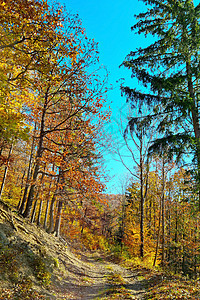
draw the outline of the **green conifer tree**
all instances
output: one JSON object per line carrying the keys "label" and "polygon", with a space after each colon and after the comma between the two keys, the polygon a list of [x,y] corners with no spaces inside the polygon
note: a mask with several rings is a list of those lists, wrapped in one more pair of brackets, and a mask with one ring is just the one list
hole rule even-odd
{"label": "green conifer tree", "polygon": [[147,6],[147,11],[136,16],[138,21],[131,29],[136,30],[138,34],[143,34],[146,36],[152,35],[155,41],[147,47],[138,49],[130,53],[126,58],[122,65],[132,70],[132,77],[136,77],[145,87],[141,90],[123,86],[122,91],[130,102],[141,110],[143,105],[148,105],[149,110],[145,120],[156,119],[158,137],[150,148],[149,152],[162,152],[165,148],[170,156],[176,154],[178,159],[188,152],[192,154],[197,183],[200,184],[200,134],[199,113],[200,59],[200,26],[199,22],[200,12],[200,4],[195,7],[193,0],[142,0]]}

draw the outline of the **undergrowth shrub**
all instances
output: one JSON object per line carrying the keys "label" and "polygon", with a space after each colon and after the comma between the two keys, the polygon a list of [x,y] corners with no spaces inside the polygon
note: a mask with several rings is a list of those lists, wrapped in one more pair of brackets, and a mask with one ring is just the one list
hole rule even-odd
{"label": "undergrowth shrub", "polygon": [[51,274],[48,270],[48,268],[46,264],[44,259],[39,256],[38,256],[34,258],[33,262],[34,272],[36,276],[36,277],[42,284],[46,286],[50,284]]}
{"label": "undergrowth shrub", "polygon": [[123,249],[120,244],[116,243],[112,245],[111,245],[109,249],[110,253],[111,253],[110,258],[113,262],[119,263],[128,259],[129,259],[130,256],[125,247]]}
{"label": "undergrowth shrub", "polygon": [[85,228],[82,233],[81,238],[81,242],[87,249],[92,250],[104,250],[104,251],[108,249],[108,243],[106,239],[103,235],[98,235],[91,233],[89,229]]}
{"label": "undergrowth shrub", "polygon": [[11,281],[17,281],[18,277],[19,267],[19,258],[18,260],[19,252],[15,249],[11,248],[10,249],[8,245],[4,246],[0,244],[0,274],[4,276],[4,277],[8,277]]}
{"label": "undergrowth shrub", "polygon": [[192,300],[196,300],[200,299],[200,283],[199,281],[189,280],[185,280],[179,276],[170,276],[170,278],[164,278],[164,280],[160,281],[155,280],[155,282],[149,286],[147,293],[145,293],[144,298],[144,299],[149,300],[161,300],[159,299],[166,300],[171,299]]}
{"label": "undergrowth shrub", "polygon": [[[153,257],[149,256],[145,256],[142,258],[138,257],[134,257],[128,258],[122,262],[125,267],[132,268],[139,268],[154,269],[153,264]],[[159,269],[159,265],[157,262],[156,267],[156,269]]]}
{"label": "undergrowth shrub", "polygon": [[46,250],[44,248],[40,248],[39,250],[39,254],[34,253],[31,251],[29,251],[28,256],[29,265],[30,265],[36,278],[44,285],[47,286],[50,284],[51,276],[51,274],[56,267],[57,269],[59,265],[58,260],[48,255],[47,254]]}

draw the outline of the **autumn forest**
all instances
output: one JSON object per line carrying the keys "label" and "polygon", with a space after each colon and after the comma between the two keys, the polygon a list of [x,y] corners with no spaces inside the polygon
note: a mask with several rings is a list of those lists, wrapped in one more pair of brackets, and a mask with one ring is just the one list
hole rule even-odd
{"label": "autumn forest", "polygon": [[[2,206],[14,208],[19,215],[40,227],[48,233],[68,240],[74,247],[87,251],[102,251],[108,253],[116,262],[123,261],[130,265],[161,269],[173,274],[178,274],[191,280],[198,280],[200,270],[200,126],[199,121],[200,5],[195,6],[192,0],[142,0],[146,6],[146,11],[137,15],[137,22],[131,29],[139,35],[153,36],[153,42],[147,47],[135,49],[127,55],[120,67],[128,69],[132,77],[137,78],[139,83],[138,87],[121,85],[121,92],[128,109],[125,118],[120,120],[123,144],[132,159],[126,161],[123,147],[114,146],[115,141],[108,141],[109,132],[105,132],[105,125],[111,122],[111,110],[106,102],[108,89],[106,69],[99,64],[99,54],[97,42],[88,38],[78,15],[71,14],[62,5],[42,0],[0,0],[0,51],[1,55],[0,70],[0,201]],[[104,172],[103,151],[114,153],[125,167],[130,175],[122,194],[107,194],[106,187],[107,174]],[[175,298],[179,299],[199,299],[197,298]]]}

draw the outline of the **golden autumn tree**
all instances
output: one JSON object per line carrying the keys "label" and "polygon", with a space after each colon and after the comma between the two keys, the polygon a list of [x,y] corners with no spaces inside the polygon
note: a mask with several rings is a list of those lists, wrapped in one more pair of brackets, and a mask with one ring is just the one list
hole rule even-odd
{"label": "golden autumn tree", "polygon": [[[93,75],[87,74],[85,69],[92,60],[96,50],[95,45],[93,41],[87,41],[83,30],[80,30],[78,19],[77,22],[76,26],[72,28],[68,25],[71,28],[69,36],[65,37],[64,33],[69,34],[66,32],[62,33],[63,39],[58,38],[56,53],[49,53],[49,64],[45,74],[38,74],[36,79],[37,83],[36,87],[38,92],[38,104],[33,103],[32,110],[33,118],[38,125],[37,147],[36,162],[33,174],[33,183],[30,189],[26,209],[23,215],[29,216],[33,201],[33,196],[36,182],[39,172],[41,161],[49,163],[52,158],[55,162],[56,166],[60,168],[61,161],[63,163],[62,157],[65,156],[68,160],[70,156],[80,158],[88,156],[88,152],[84,154],[84,145],[88,145],[95,127],[89,124],[89,115],[95,115],[100,119],[107,118],[98,111],[102,106],[101,91],[98,85],[92,86],[91,82],[94,81]],[[81,39],[75,39],[78,32],[81,36]],[[67,19],[74,25],[75,20]],[[74,37],[71,36],[74,29]],[[73,153],[67,153],[68,151]]]}
{"label": "golden autumn tree", "polygon": [[[93,70],[89,72],[89,67],[98,62],[98,50],[94,41],[88,39],[78,17],[69,14],[58,5],[48,6],[46,1],[27,1],[19,0],[0,3],[4,11],[0,19],[3,31],[0,41],[0,48],[2,55],[2,67],[0,71],[2,78],[2,92],[10,95],[9,107],[19,114],[19,121],[12,115],[9,120],[12,127],[15,119],[21,135],[13,131],[12,137],[18,142],[22,137],[22,132],[28,139],[24,143],[26,149],[24,169],[20,173],[18,182],[19,188],[17,200],[21,199],[18,205],[20,212],[26,217],[31,217],[32,221],[37,220],[38,225],[44,222],[44,226],[50,233],[53,229],[59,234],[62,210],[67,201],[78,207],[82,210],[80,203],[99,201],[97,194],[101,192],[104,187],[100,181],[100,170],[98,166],[100,154],[96,146],[99,136],[99,129],[101,125],[108,117],[107,113],[102,111],[105,88],[104,83],[97,76]],[[7,183],[6,195],[12,189]],[[3,107],[3,101],[8,101],[4,95],[1,102]],[[54,203],[58,203],[56,213],[54,207]],[[10,116],[7,109],[5,113],[6,117]],[[11,179],[13,169],[8,174]],[[19,105],[14,108],[18,98]],[[20,144],[15,146],[14,153]],[[3,135],[2,140],[8,139]],[[2,129],[5,124],[2,120]]]}
{"label": "golden autumn tree", "polygon": [[[1,118],[1,139],[6,140],[12,137],[19,136],[20,131],[24,131],[26,126],[24,122],[24,115],[22,111],[23,104],[30,100],[33,97],[30,92],[30,88],[28,81],[33,78],[33,73],[35,70],[39,71],[41,67],[39,60],[44,54],[48,52],[50,48],[55,47],[55,43],[52,29],[58,21],[58,13],[54,16],[49,10],[45,1],[25,1],[21,0],[13,1],[7,1],[1,1],[0,6],[1,15],[0,20],[1,27],[0,32],[0,49],[1,53],[0,76],[0,82]],[[44,61],[42,66],[45,68]]]}
{"label": "golden autumn tree", "polygon": [[[0,6],[1,15],[0,18],[0,50],[1,54],[0,73],[0,134],[1,162],[6,165],[2,181],[1,190],[2,192],[5,181],[8,168],[9,158],[14,144],[20,139],[27,139],[30,125],[27,121],[27,114],[25,110],[26,103],[34,101],[36,99],[33,85],[35,72],[40,72],[41,68],[41,57],[45,55],[50,49],[56,46],[53,35],[54,29],[59,20],[59,12],[55,7],[55,13],[51,13],[46,1],[27,1],[20,0],[16,1],[1,1]],[[48,62],[43,61],[44,70]]]}

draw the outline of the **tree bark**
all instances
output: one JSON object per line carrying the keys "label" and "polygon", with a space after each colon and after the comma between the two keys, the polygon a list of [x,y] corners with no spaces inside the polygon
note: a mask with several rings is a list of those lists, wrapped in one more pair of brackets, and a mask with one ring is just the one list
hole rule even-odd
{"label": "tree bark", "polygon": [[[27,194],[29,186],[29,182],[31,175],[31,170],[33,158],[34,149],[35,145],[34,140],[34,135],[33,138],[31,147],[31,151],[29,161],[28,169],[27,174],[26,183],[23,196],[19,209],[19,213],[22,214],[23,214],[25,206]],[[35,122],[35,125],[34,134],[36,129],[36,124]]]}
{"label": "tree bark", "polygon": [[18,211],[21,205],[22,197],[23,188],[24,180],[24,179],[26,171],[27,170],[24,170],[23,175],[21,180],[21,184],[20,199],[17,207]]}
{"label": "tree bark", "polygon": [[162,205],[161,207],[162,209],[162,259],[161,263],[162,267],[164,267],[165,259],[165,166],[164,157],[162,157],[162,203],[161,201]]}
{"label": "tree bark", "polygon": [[[190,97],[193,101],[193,105],[191,110],[193,126],[195,136],[196,146],[197,168],[197,179],[198,191],[200,191],[200,126],[199,121],[198,104],[196,100],[195,102],[195,97],[193,84],[192,79],[192,75],[190,61],[186,62],[186,69],[188,80],[188,89]],[[199,199],[199,212],[200,210],[200,197]]]}
{"label": "tree bark", "polygon": [[56,197],[55,192],[54,194],[51,201],[49,216],[49,226],[47,230],[48,233],[52,233],[54,228],[54,207],[56,199]]}
{"label": "tree bark", "polygon": [[52,233],[54,228],[54,207],[56,199],[57,198],[56,195],[58,191],[58,185],[60,180],[61,172],[59,168],[58,180],[57,178],[56,188],[51,201],[49,216],[49,226],[47,230],[48,233]]}
{"label": "tree bark", "polygon": [[23,214],[24,217],[28,218],[30,215],[33,203],[34,195],[36,184],[36,182],[38,175],[40,167],[40,161],[42,157],[43,151],[43,147],[45,124],[45,117],[48,101],[48,89],[45,95],[45,101],[44,105],[41,119],[39,140],[37,153],[36,156],[36,163],[35,168],[33,173],[33,177],[32,179],[33,183],[32,183],[30,188],[28,197],[25,210]]}
{"label": "tree bark", "polygon": [[36,211],[37,204],[37,200],[36,198],[34,205],[31,217],[31,223],[34,223],[35,219]]}
{"label": "tree bark", "polygon": [[60,235],[60,231],[61,219],[62,212],[63,202],[61,199],[58,204],[58,208],[57,212],[56,221],[54,229],[54,233],[55,232],[57,237],[61,236]]}
{"label": "tree bark", "polygon": [[47,223],[48,213],[50,201],[49,197],[51,196],[49,194],[47,201],[45,213],[44,223],[43,227],[46,231],[47,227]]}
{"label": "tree bark", "polygon": [[[46,206],[45,215],[43,227],[46,231],[47,228],[47,223],[48,215],[50,200],[51,190],[52,182],[52,178],[49,185],[49,191],[48,193]],[[55,165],[52,166],[52,171],[54,171]]]}
{"label": "tree bark", "polygon": [[176,212],[175,227],[175,259],[176,263],[175,264],[175,273],[177,273],[178,267],[178,259],[176,262],[177,257],[178,237],[178,208],[177,199],[176,202]]}
{"label": "tree bark", "polygon": [[40,224],[41,215],[43,203],[42,199],[40,202],[40,203],[38,215],[37,222],[38,227]]}
{"label": "tree bark", "polygon": [[0,191],[0,201],[1,199],[4,188],[7,174],[9,166],[9,163],[13,147],[13,143],[10,148],[8,156],[8,160],[5,168],[3,177],[1,186]]}
{"label": "tree bark", "polygon": [[143,173],[143,165],[142,148],[142,143],[141,141],[140,150],[140,190],[141,204],[140,211],[141,209],[140,216],[140,255],[142,259],[144,255],[144,190]]}
{"label": "tree bark", "polygon": [[153,267],[155,267],[158,253],[159,244],[160,236],[161,220],[161,210],[162,204],[162,200],[160,197],[160,202],[159,217],[158,231],[157,235],[156,246],[155,256],[154,258]]}

